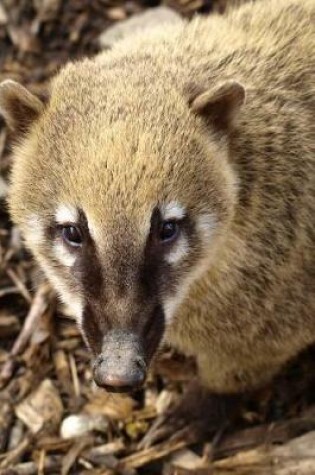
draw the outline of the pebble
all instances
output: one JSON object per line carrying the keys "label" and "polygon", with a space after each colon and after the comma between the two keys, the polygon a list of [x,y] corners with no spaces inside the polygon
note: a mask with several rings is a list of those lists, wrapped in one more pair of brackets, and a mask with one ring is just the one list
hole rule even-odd
{"label": "pebble", "polygon": [[71,415],[65,418],[61,424],[60,433],[62,438],[66,439],[83,436],[95,430],[102,432],[106,432],[108,428],[108,422],[107,418],[101,415],[76,414],[78,415]]}
{"label": "pebble", "polygon": [[131,17],[112,26],[105,30],[99,37],[99,44],[102,49],[107,49],[112,47],[114,43],[147,28],[151,28],[162,24],[170,23],[175,24],[182,21],[182,19],[180,15],[170,8],[165,6],[155,8],[147,10],[147,11],[136,14]]}

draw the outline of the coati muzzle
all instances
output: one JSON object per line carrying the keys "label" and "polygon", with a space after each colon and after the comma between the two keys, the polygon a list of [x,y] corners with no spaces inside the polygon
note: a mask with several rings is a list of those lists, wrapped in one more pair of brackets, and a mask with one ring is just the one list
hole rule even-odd
{"label": "coati muzzle", "polygon": [[130,331],[116,330],[112,330],[104,337],[101,354],[96,359],[94,363],[93,374],[94,380],[97,385],[106,389],[112,392],[126,392],[136,388],[142,385],[146,377],[147,366],[145,361],[143,349],[139,337]]}

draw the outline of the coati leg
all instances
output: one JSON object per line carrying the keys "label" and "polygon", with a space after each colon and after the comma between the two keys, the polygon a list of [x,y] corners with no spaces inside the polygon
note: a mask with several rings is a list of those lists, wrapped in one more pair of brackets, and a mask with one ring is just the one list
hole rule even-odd
{"label": "coati leg", "polygon": [[201,386],[197,379],[189,384],[180,401],[172,406],[163,414],[157,419],[140,443],[138,448],[146,448],[166,438],[191,440],[192,443],[207,437],[212,436],[224,430],[237,418],[243,397],[240,395],[213,394],[207,389]]}

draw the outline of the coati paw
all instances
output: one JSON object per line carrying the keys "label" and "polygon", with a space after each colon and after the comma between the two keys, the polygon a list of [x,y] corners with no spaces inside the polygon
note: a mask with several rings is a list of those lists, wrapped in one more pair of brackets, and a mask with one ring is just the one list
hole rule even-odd
{"label": "coati paw", "polygon": [[166,439],[173,441],[176,440],[184,440],[190,443],[194,443],[208,437],[212,438],[218,436],[227,429],[239,411],[241,397],[233,395],[219,395],[211,393],[207,389],[202,388],[197,382],[189,385],[179,402],[169,408],[165,413],[158,417],[139,444],[138,448],[141,449],[147,448]]}

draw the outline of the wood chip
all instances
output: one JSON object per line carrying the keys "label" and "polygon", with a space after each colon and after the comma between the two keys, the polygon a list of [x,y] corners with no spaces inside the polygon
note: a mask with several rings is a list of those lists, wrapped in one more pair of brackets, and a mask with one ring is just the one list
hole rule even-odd
{"label": "wood chip", "polygon": [[135,401],[131,397],[127,395],[115,394],[106,393],[105,391],[100,389],[96,389],[91,395],[90,401],[84,407],[84,412],[91,413],[91,414],[95,413],[102,414],[106,416],[110,419],[117,420],[125,420],[132,415],[133,408],[135,407]]}
{"label": "wood chip", "polygon": [[33,434],[35,434],[44,429],[47,432],[52,432],[56,431],[60,424],[63,412],[63,405],[59,393],[51,380],[47,379],[41,383],[39,387],[17,406],[15,410],[17,417],[23,421]]}
{"label": "wood chip", "polygon": [[68,359],[65,351],[61,349],[57,349],[57,350],[53,352],[53,358],[56,374],[61,387],[64,392],[69,395],[73,394],[73,386],[71,383],[71,372],[69,364],[69,359]]}
{"label": "wood chip", "polygon": [[0,312],[0,333],[1,337],[6,338],[4,337],[9,337],[16,334],[20,329],[21,327],[20,320],[16,317],[18,316],[10,314],[7,312]]}

